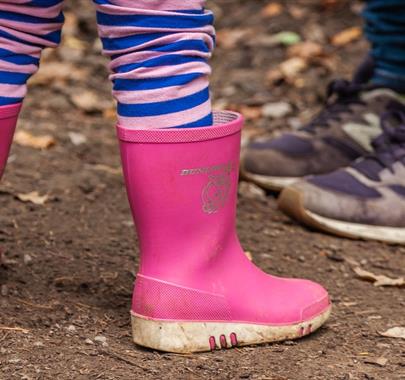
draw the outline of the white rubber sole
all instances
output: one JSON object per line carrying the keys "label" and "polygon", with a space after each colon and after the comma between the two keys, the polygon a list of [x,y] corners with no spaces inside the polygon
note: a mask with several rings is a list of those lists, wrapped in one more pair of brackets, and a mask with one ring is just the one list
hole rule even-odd
{"label": "white rubber sole", "polygon": [[339,236],[354,239],[375,240],[388,243],[401,244],[405,244],[405,228],[387,227],[381,226],[367,225],[342,221],[325,217],[307,210],[303,205],[301,193],[297,190],[293,189],[285,189],[281,195],[278,201],[279,208],[283,211],[297,220],[311,227]]}
{"label": "white rubber sole", "polygon": [[187,353],[211,351],[217,349],[267,343],[300,338],[316,330],[325,323],[329,317],[331,310],[331,306],[322,313],[310,320],[296,324],[280,326],[281,325],[264,325],[241,323],[211,322],[177,322],[153,320],[133,313],[131,313],[133,339],[135,343],[141,346],[162,351],[176,353]]}
{"label": "white rubber sole", "polygon": [[307,210],[308,216],[314,220],[319,225],[332,231],[335,231],[336,234],[343,234],[349,237],[370,240],[376,240],[384,242],[395,243],[401,244],[405,243],[405,228],[386,227],[380,226],[367,225],[345,222],[324,217]]}
{"label": "white rubber sole", "polygon": [[241,176],[247,180],[250,181],[267,190],[274,191],[278,192],[282,190],[286,187],[291,185],[301,179],[300,177],[275,177],[262,175],[254,174],[241,170]]}

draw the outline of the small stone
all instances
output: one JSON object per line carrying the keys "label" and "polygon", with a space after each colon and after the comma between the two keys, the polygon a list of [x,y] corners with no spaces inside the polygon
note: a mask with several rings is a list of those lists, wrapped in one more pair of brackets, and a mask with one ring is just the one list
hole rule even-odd
{"label": "small stone", "polygon": [[289,346],[293,346],[297,344],[297,342],[289,340],[285,341],[284,340],[283,344]]}
{"label": "small stone", "polygon": [[94,340],[94,341],[99,343],[104,344],[105,344],[107,340],[108,339],[104,336],[99,335],[95,337]]}
{"label": "small stone", "polygon": [[6,297],[8,294],[8,289],[7,285],[3,284],[2,286],[1,284],[0,291],[1,296]]}
{"label": "small stone", "polygon": [[67,328],[68,331],[71,332],[75,332],[76,331],[76,327],[73,325],[69,325]]}
{"label": "small stone", "polygon": [[87,138],[83,134],[75,132],[69,132],[68,135],[73,145],[78,146],[83,144],[87,142]]}
{"label": "small stone", "polygon": [[35,347],[42,347],[45,345],[40,341],[36,341],[38,342],[34,342],[33,345]]}
{"label": "small stone", "polygon": [[262,113],[264,117],[271,118],[275,119],[284,117],[291,113],[292,111],[292,107],[289,103],[285,102],[276,102],[272,103],[268,103],[262,106]]}
{"label": "small stone", "polygon": [[25,265],[30,265],[32,262],[32,257],[28,254],[24,254],[23,259]]}
{"label": "small stone", "polygon": [[89,345],[93,345],[94,343],[91,339],[87,338],[85,339],[85,343]]}
{"label": "small stone", "polygon": [[260,188],[256,185],[248,182],[242,181],[239,185],[239,193],[243,196],[250,199],[260,199],[262,200],[266,198],[266,194],[265,191]]}

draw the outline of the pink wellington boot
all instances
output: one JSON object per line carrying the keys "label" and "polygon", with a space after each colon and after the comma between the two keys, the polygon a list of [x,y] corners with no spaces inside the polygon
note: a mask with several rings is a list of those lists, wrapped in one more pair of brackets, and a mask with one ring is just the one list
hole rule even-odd
{"label": "pink wellington boot", "polygon": [[237,190],[242,117],[236,113],[220,112],[215,115],[215,126],[203,128],[176,129],[133,130],[117,126],[124,172],[129,199],[139,238],[141,254],[139,271],[135,284],[131,316],[134,342],[139,345],[168,352],[188,353],[298,338],[319,328],[328,319],[331,309],[328,294],[320,285],[306,280],[278,278],[264,273],[249,261],[239,243],[235,228]]}
{"label": "pink wellington boot", "polygon": [[19,113],[21,108],[21,104],[15,104],[17,105],[0,106],[0,178],[1,178],[5,168],[7,161],[17,121]]}

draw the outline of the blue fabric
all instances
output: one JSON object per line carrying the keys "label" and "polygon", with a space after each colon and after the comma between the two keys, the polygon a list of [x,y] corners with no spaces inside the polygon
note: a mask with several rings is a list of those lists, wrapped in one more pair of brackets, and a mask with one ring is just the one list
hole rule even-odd
{"label": "blue fabric", "polygon": [[105,14],[101,12],[97,12],[97,20],[99,25],[131,26],[151,28],[171,28],[175,29],[200,28],[213,23],[213,14],[203,14],[195,15],[195,17],[190,17],[190,13],[184,15],[180,14],[176,17],[170,16],[127,15],[119,15]]}
{"label": "blue fabric", "polygon": [[374,75],[372,82],[376,84],[386,86],[405,94],[405,4],[404,0],[368,0],[363,15],[365,22],[365,33],[371,44],[371,53],[375,61],[376,66]]}
{"label": "blue fabric", "polygon": [[203,103],[209,99],[209,89],[207,88],[194,94],[176,99],[150,103],[134,104],[130,104],[118,103],[118,114],[127,117],[140,117],[161,115],[165,115],[176,112],[186,111]]}
{"label": "blue fabric", "polygon": [[[107,55],[114,60],[126,55],[142,51],[153,53],[150,58],[135,61],[123,60],[127,63],[113,66],[113,85],[118,103],[118,115],[125,119],[148,117],[161,117],[166,121],[171,115],[179,112],[190,111],[209,101],[209,89],[206,87],[186,96],[161,101],[158,97],[146,103],[137,103],[118,93],[127,92],[166,90],[172,86],[183,87],[192,86],[194,81],[207,76],[207,56],[215,42],[213,32],[208,33],[204,30],[213,24],[213,13],[200,9],[182,11],[183,3],[179,1],[177,9],[158,12],[159,14],[139,12],[134,1],[133,12],[128,12],[129,4],[125,9],[112,0],[92,0],[97,6],[97,20],[99,25],[109,29],[115,33],[107,32],[101,40]],[[22,54],[18,51],[10,51],[7,45],[0,46],[0,62],[8,62],[9,70],[4,69],[0,71],[0,84],[12,85],[14,93],[2,93],[0,97],[0,105],[19,103],[24,100],[13,95],[26,93],[16,86],[23,87],[39,65],[38,57],[44,48],[57,46],[61,39],[61,25],[64,20],[62,9],[63,0],[28,0],[10,11],[7,4],[13,4],[14,0],[0,0],[0,20],[3,27],[0,31],[0,37],[32,48],[32,54]],[[193,67],[182,74],[172,75],[162,75],[138,76],[133,72],[145,69],[155,69],[178,65],[187,65]],[[213,125],[212,112],[202,117],[199,110],[193,122],[193,114],[178,128],[206,126]],[[129,27],[143,28],[143,32],[135,31],[129,35],[119,32]],[[32,29],[18,31],[17,22],[32,24]],[[21,73],[21,69],[15,71],[13,65],[26,66],[27,73]],[[46,13],[38,11],[50,7],[54,8],[52,12]],[[208,43],[203,34],[212,39],[213,44]],[[169,42],[162,41],[162,37],[171,37]],[[50,27],[44,28],[37,27],[45,24]],[[114,7],[116,12],[110,12],[110,7]],[[163,100],[171,96],[162,96]],[[35,37],[34,44],[31,37]]]}

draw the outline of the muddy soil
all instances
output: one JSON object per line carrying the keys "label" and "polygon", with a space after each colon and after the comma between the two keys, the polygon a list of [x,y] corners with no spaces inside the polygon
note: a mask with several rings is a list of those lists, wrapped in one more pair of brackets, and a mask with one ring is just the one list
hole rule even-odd
{"label": "muddy soil", "polygon": [[[46,52],[44,64],[51,73],[42,72],[31,84],[19,127],[35,135],[52,135],[56,142],[52,148],[40,150],[14,144],[7,171],[0,186],[0,246],[2,257],[0,268],[0,379],[253,379],[292,380],[315,379],[405,379],[405,340],[382,337],[379,333],[391,327],[405,325],[405,289],[376,287],[354,275],[353,266],[359,266],[374,273],[398,277],[405,275],[405,247],[341,239],[308,230],[292,221],[277,210],[274,195],[261,196],[241,188],[238,209],[238,229],[243,246],[252,253],[254,262],[266,271],[283,276],[306,277],[320,282],[329,289],[334,305],[333,314],[328,324],[318,332],[300,341],[190,355],[164,354],[136,347],[131,341],[129,311],[138,258],[137,242],[124,189],[113,125],[113,107],[104,59],[99,54],[92,6],[88,0],[67,2],[67,25],[64,42],[59,52]],[[292,128],[307,120],[320,107],[325,86],[331,78],[350,74],[367,49],[366,41],[359,39],[338,47],[331,46],[328,39],[339,31],[362,23],[359,15],[360,3],[344,1],[284,1],[282,14],[267,19],[260,14],[267,1],[219,0],[211,3],[218,16],[218,30],[248,29],[253,37],[239,42],[232,48],[219,44],[214,60],[213,91],[215,104],[252,111],[247,126],[254,134]],[[295,31],[304,39],[315,38],[323,45],[330,66],[313,62],[301,76],[302,80],[294,84],[283,81],[271,86],[263,79],[268,71],[288,57],[284,46],[265,47],[254,40],[281,31]],[[264,104],[276,101],[288,102],[293,108],[289,116],[272,120],[257,116],[253,111]],[[33,191],[49,195],[44,206],[21,202],[16,195]],[[74,96],[89,90],[99,98],[97,104],[84,104]]]}

